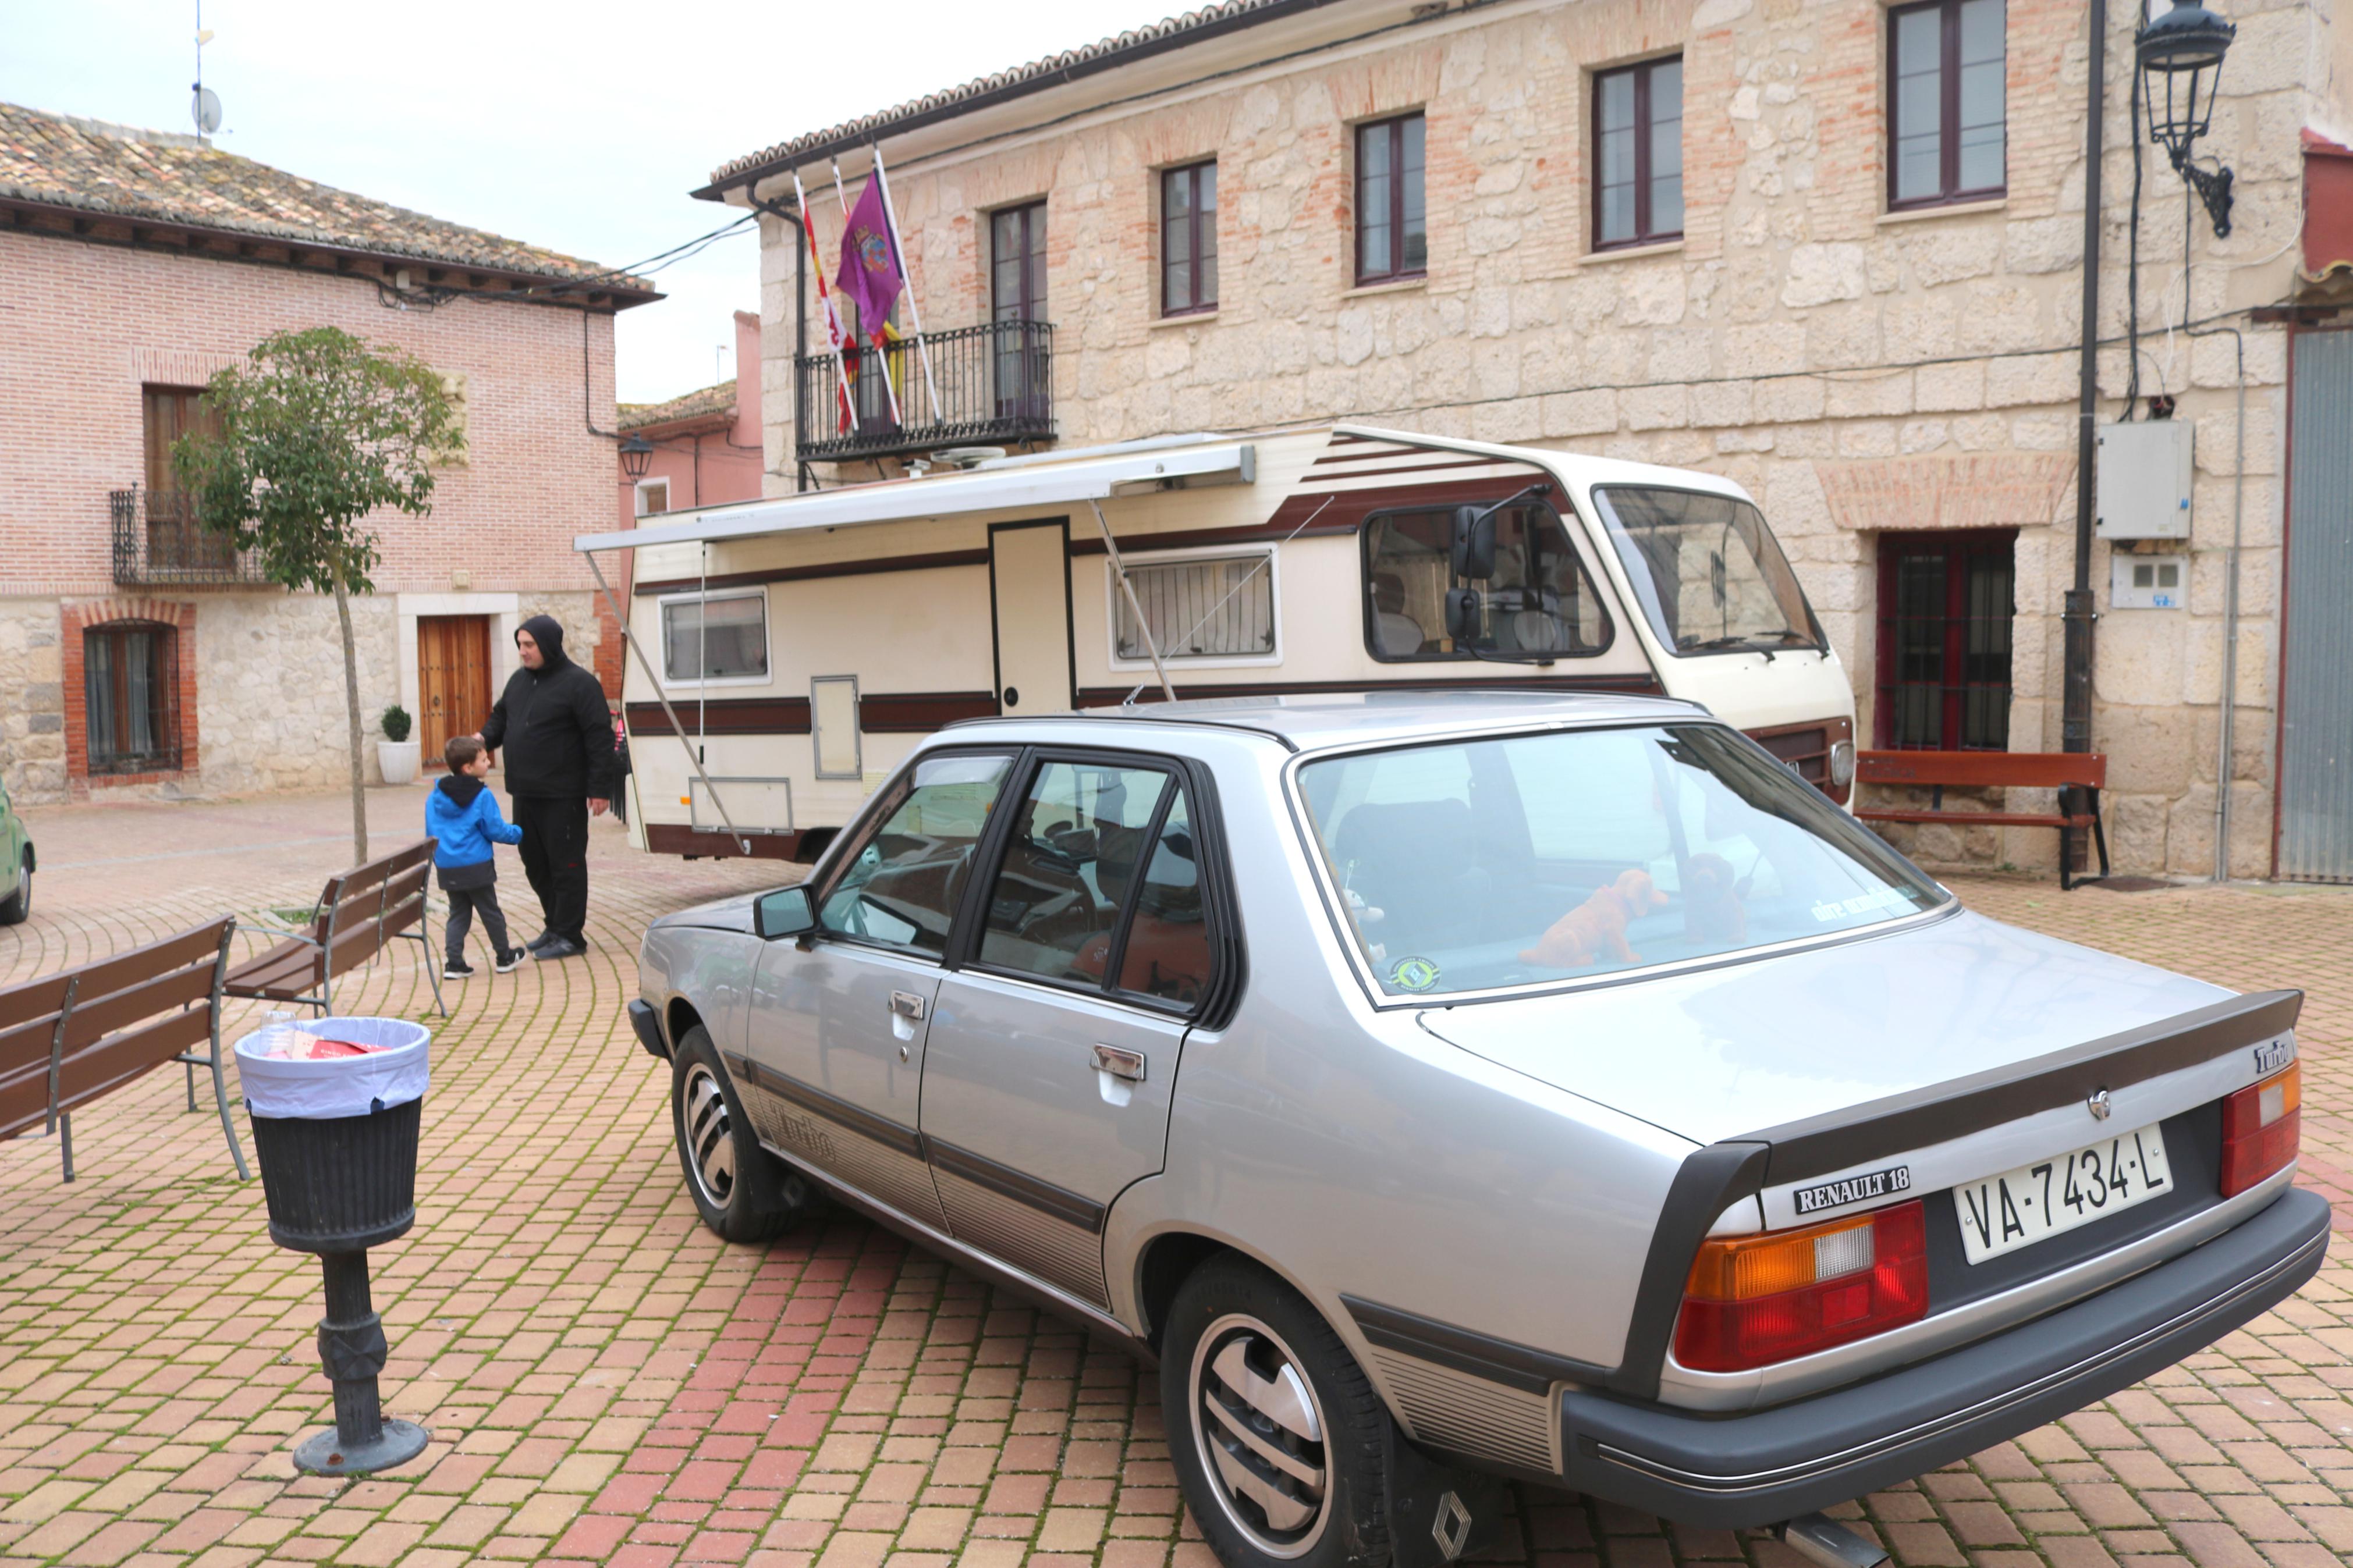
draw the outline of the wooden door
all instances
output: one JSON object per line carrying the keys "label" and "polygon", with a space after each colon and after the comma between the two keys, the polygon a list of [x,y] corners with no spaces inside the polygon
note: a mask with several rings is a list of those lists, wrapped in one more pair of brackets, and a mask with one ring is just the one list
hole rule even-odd
{"label": "wooden door", "polygon": [[421,616],[418,620],[419,699],[418,731],[422,757],[427,767],[438,762],[449,737],[475,733],[488,719],[491,703],[490,616]]}

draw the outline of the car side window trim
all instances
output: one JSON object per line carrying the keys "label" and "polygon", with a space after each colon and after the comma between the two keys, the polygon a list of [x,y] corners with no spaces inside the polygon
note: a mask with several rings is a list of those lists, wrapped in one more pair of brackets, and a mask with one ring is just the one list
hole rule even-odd
{"label": "car side window trim", "polygon": [[1023,751],[999,801],[1025,799],[1043,768],[1053,763],[1092,764],[1155,771],[1166,774],[1176,788],[1164,788],[1144,842],[1147,859],[1180,789],[1187,795],[1209,942],[1211,974],[1202,996],[1192,1004],[1176,1004],[1120,988],[1117,982],[1144,879],[1141,868],[1124,896],[1103,984],[1087,989],[983,962],[978,953],[989,901],[1009,843],[1015,811],[994,812],[975,864],[986,869],[966,886],[942,964],[951,972],[969,969],[1010,982],[1036,985],[1055,994],[1084,998],[1137,1010],[1158,1019],[1190,1019],[1198,1025],[1229,1014],[1240,978],[1240,947],[1212,792],[1204,768],[1189,759],[1160,753],[1093,748],[1039,747]]}

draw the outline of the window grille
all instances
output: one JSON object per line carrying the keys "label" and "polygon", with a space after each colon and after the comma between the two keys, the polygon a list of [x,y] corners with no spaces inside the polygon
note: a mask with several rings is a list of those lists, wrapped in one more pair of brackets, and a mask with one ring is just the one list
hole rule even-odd
{"label": "window grille", "polygon": [[[1263,552],[1162,563],[1129,563],[1125,571],[1163,659],[1267,657],[1275,653],[1274,596],[1270,556]],[[1134,610],[1114,583],[1116,656],[1123,660],[1147,660],[1151,655],[1139,633]]]}

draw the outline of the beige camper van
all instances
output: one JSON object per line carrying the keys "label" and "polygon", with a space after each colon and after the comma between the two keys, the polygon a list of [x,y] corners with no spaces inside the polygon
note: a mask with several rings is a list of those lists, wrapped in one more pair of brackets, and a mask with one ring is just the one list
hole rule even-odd
{"label": "beige camper van", "polygon": [[666,516],[652,526],[576,540],[594,563],[634,549],[625,706],[634,765],[629,820],[633,841],[654,853],[812,858],[923,735],[961,720],[1192,698],[1482,689],[1611,690],[1686,698],[1746,731],[1836,801],[1847,800],[1853,763],[1852,687],[1759,509],[1737,484],[1700,472],[1357,426],[1193,435],[1026,456],[977,455],[914,476]]}

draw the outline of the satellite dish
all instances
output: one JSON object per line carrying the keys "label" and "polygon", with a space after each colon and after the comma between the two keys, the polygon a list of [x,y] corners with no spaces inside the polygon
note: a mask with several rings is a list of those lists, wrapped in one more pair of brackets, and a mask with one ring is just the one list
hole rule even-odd
{"label": "satellite dish", "polygon": [[195,88],[192,106],[192,115],[199,134],[209,135],[218,131],[223,118],[222,105],[217,96],[212,89],[199,86]]}

